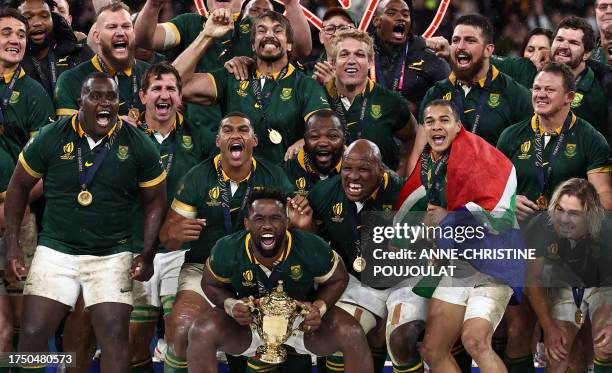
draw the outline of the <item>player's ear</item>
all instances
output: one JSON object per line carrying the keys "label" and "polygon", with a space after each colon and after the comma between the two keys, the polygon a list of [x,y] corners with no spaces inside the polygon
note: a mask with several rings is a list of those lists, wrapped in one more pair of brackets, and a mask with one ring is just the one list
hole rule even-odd
{"label": "player's ear", "polygon": [[215,138],[215,144],[217,148],[220,148],[219,141],[219,135],[217,134]]}
{"label": "player's ear", "polygon": [[139,96],[140,100],[143,104],[144,106],[145,104],[145,95],[143,90],[141,88],[139,91]]}
{"label": "player's ear", "polygon": [[258,143],[258,138],[256,134],[254,134],[253,137],[253,147],[257,147]]}

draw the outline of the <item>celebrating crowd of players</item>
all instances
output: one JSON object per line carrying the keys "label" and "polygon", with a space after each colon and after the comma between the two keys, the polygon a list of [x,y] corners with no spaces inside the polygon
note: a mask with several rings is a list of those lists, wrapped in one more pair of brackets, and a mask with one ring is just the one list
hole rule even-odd
{"label": "celebrating crowd of players", "polygon": [[[611,109],[612,1],[595,0],[599,37],[584,19],[568,16],[553,30],[535,29],[525,41],[524,57],[496,57],[491,22],[480,14],[465,15],[456,20],[451,41],[438,36],[426,40],[411,32],[411,8],[402,0],[381,0],[368,33],[357,30],[353,13],[339,7],[326,10],[319,38],[326,51],[314,62],[300,64],[312,51],[310,28],[297,0],[285,1],[285,15],[275,12],[267,0],[208,0],[208,16],[184,13],[164,23],[157,22],[165,0],[148,0],[135,17],[123,2],[94,1],[98,15],[89,36],[72,31],[67,1],[23,0],[0,10],[0,223],[3,242],[0,257],[0,352],[45,352],[52,337],[63,351],[76,352],[74,372],[86,372],[98,344],[103,372],[153,372],[150,343],[162,318],[165,372],[217,372],[218,351],[225,352],[231,372],[311,372],[313,355],[318,357],[319,372],[381,372],[388,355],[396,372],[470,372],[472,358],[483,372],[534,372],[533,341],[543,338],[549,372],[584,372],[593,363],[595,373],[612,372],[612,228],[606,211],[612,209]],[[493,238],[521,229],[521,242],[536,250],[537,259],[484,266],[480,262],[454,260],[459,278],[415,279],[389,287],[375,287],[359,282],[368,263],[361,231],[365,212],[397,213],[396,222],[421,212],[419,222],[431,227],[452,225],[452,213],[460,211],[482,222]],[[298,320],[299,328],[286,343],[290,347],[287,361],[277,366],[253,357],[263,341],[253,327],[247,298],[267,295],[279,280],[306,312]],[[21,366],[19,372],[44,372],[44,362]],[[433,245],[426,237],[419,245]]]}

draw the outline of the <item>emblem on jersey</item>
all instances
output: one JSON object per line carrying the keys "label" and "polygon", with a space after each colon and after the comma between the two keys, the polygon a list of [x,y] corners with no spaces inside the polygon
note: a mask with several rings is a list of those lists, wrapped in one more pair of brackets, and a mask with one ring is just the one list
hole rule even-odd
{"label": "emblem on jersey", "polygon": [[579,107],[582,103],[583,97],[585,96],[581,93],[577,92],[576,91],[575,96],[570,105],[572,107],[570,108],[575,108]]}
{"label": "emblem on jersey", "polygon": [[212,199],[206,204],[211,207],[215,207],[221,205],[221,203],[217,200],[220,196],[220,190],[218,186],[214,186],[216,187],[211,188],[208,193],[210,199]]}
{"label": "emblem on jersey", "polygon": [[547,248],[547,252],[550,254],[556,255],[558,252],[558,244],[556,243],[551,243]]}
{"label": "emblem on jersey", "polygon": [[518,157],[518,159],[523,160],[529,159],[531,156],[531,154],[529,154],[531,146],[531,141],[529,140],[526,141],[521,144],[521,145],[520,149],[521,153]]}
{"label": "emblem on jersey", "polygon": [[300,190],[304,190],[306,187],[306,181],[305,177],[300,177],[295,181],[296,187]]}
{"label": "emblem on jersey", "polygon": [[16,91],[13,91],[10,97],[9,102],[10,104],[14,104],[18,103],[20,95],[20,92]]}
{"label": "emblem on jersey", "polygon": [[450,101],[452,100],[452,94],[450,91],[446,93],[442,98],[443,100]]}
{"label": "emblem on jersey", "polygon": [[499,106],[500,100],[500,94],[498,93],[491,93],[490,95],[489,93],[488,104],[492,109],[498,106]]}
{"label": "emblem on jersey", "polygon": [[341,216],[343,211],[343,206],[341,202],[334,204],[332,208],[332,211],[334,215],[331,219],[334,222],[340,223],[344,220]]}
{"label": "emblem on jersey", "polygon": [[248,95],[247,90],[249,85],[249,81],[248,80],[244,80],[239,82],[239,89],[237,92],[238,95],[242,97],[246,97]]}
{"label": "emblem on jersey", "polygon": [[371,109],[370,114],[372,118],[377,119],[381,118],[382,114],[381,109],[381,105],[371,105]]}
{"label": "emblem on jersey", "polygon": [[182,137],[182,144],[183,148],[187,150],[191,150],[193,147],[192,137],[190,136],[185,135],[183,136]]}
{"label": "emblem on jersey", "polygon": [[391,204],[383,204],[382,207],[385,217],[391,217],[393,213],[393,205]]}
{"label": "emblem on jersey", "polygon": [[565,149],[564,153],[567,158],[573,158],[576,154],[576,144],[570,144],[568,143],[565,148]]}
{"label": "emblem on jersey", "polygon": [[70,160],[74,159],[74,143],[72,142],[68,142],[70,143],[66,143],[63,147],[64,154],[60,156],[60,159],[65,160]]}
{"label": "emblem on jersey", "polygon": [[301,279],[303,275],[303,273],[301,265],[297,264],[299,265],[292,265],[290,268],[290,277],[295,281],[297,281]]}
{"label": "emblem on jersey", "polygon": [[280,96],[281,100],[286,101],[292,98],[292,88],[283,88]]}
{"label": "emblem on jersey", "polygon": [[250,31],[250,24],[246,23],[239,25],[239,29],[241,33],[249,33]]}
{"label": "emblem on jersey", "polygon": [[408,67],[411,69],[417,70],[421,70],[420,66],[421,67],[424,63],[424,60],[421,59],[420,61],[411,63]]}
{"label": "emblem on jersey", "polygon": [[253,271],[249,269],[243,272],[243,276],[244,280],[249,281],[249,282],[253,281],[254,277]]}
{"label": "emblem on jersey", "polygon": [[117,157],[122,161],[128,159],[129,155],[129,150],[128,146],[123,145],[119,145],[117,153]]}

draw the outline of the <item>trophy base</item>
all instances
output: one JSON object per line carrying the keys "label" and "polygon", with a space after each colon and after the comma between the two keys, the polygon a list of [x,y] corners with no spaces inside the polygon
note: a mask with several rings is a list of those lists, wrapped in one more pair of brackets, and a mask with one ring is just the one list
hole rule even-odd
{"label": "trophy base", "polygon": [[287,358],[287,352],[283,347],[279,346],[274,347],[270,346],[263,345],[258,347],[256,353],[260,361],[270,364],[279,364],[285,362]]}

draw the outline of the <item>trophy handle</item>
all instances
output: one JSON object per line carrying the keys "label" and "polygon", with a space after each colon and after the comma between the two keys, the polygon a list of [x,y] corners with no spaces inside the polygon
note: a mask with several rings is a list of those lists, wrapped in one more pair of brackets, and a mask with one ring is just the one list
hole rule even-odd
{"label": "trophy handle", "polygon": [[246,302],[247,307],[248,307],[250,312],[253,313],[257,311],[258,309],[258,308],[255,302],[255,298],[253,296],[249,296],[248,298],[248,302]]}

